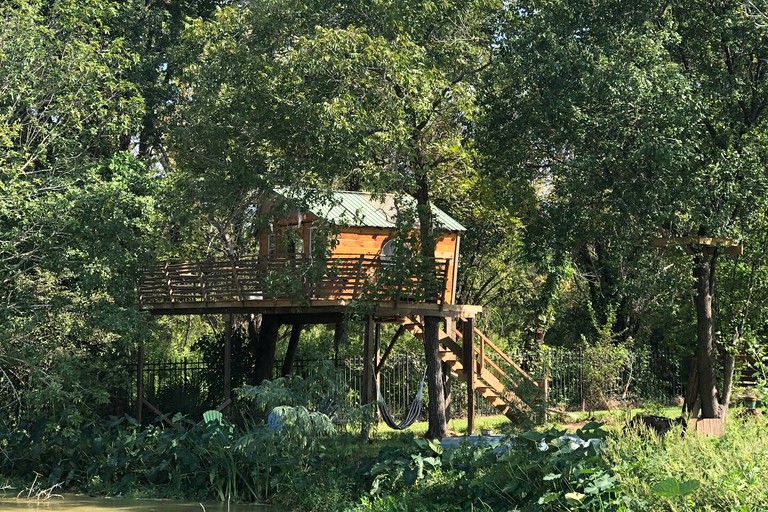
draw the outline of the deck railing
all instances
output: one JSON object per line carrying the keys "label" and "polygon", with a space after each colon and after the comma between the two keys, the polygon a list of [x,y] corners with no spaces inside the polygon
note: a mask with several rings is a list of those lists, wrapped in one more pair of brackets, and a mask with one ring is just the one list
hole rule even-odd
{"label": "deck railing", "polygon": [[418,259],[394,261],[363,255],[328,258],[324,261],[298,257],[279,257],[243,259],[233,263],[229,261],[165,262],[148,267],[143,273],[139,286],[139,300],[142,305],[181,303],[274,300],[348,300],[366,298],[378,300],[429,302],[445,303],[450,259],[435,259],[421,264]]}

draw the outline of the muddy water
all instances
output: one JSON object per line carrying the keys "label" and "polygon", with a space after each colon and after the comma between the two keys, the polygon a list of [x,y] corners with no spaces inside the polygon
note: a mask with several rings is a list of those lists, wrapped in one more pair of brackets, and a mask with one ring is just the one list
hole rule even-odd
{"label": "muddy water", "polygon": [[185,502],[169,500],[132,500],[84,497],[66,495],[62,498],[53,498],[43,501],[0,497],[0,511],[77,512],[276,512],[274,508],[254,505],[241,505],[216,502]]}

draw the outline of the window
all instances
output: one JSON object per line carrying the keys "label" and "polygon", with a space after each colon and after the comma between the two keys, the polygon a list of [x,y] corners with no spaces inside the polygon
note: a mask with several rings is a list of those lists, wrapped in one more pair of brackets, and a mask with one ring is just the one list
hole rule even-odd
{"label": "window", "polygon": [[315,249],[317,232],[317,227],[310,227],[309,232],[309,244],[307,254],[311,260],[313,258]]}
{"label": "window", "polygon": [[380,253],[380,259],[387,262],[391,261],[394,253],[394,240],[390,239],[385,242],[382,247]]}

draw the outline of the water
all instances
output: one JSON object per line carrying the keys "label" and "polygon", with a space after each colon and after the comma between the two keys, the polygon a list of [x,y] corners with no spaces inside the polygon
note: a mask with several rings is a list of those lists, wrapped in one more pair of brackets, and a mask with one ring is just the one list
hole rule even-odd
{"label": "water", "polygon": [[96,498],[68,495],[61,497],[53,497],[48,500],[21,499],[4,497],[0,497],[0,511],[76,512],[270,512],[274,512],[273,508],[255,505],[228,504],[220,502],[186,502],[171,500],[134,500],[103,498]]}

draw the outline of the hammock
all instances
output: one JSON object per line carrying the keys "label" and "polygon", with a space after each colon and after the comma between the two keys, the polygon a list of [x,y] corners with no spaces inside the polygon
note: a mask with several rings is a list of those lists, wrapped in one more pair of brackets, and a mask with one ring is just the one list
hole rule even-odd
{"label": "hammock", "polygon": [[404,430],[413,424],[418,418],[421,412],[423,401],[423,389],[426,376],[426,368],[424,374],[420,382],[418,390],[415,397],[408,410],[404,419],[400,423],[396,422],[387,409],[383,398],[379,381],[374,378],[376,381],[377,399],[378,407],[382,418],[389,427],[395,430]]}

